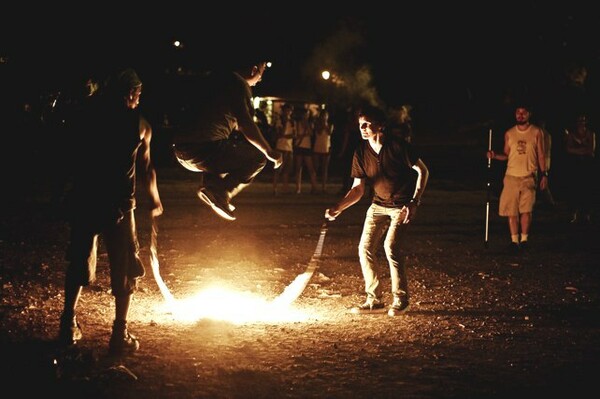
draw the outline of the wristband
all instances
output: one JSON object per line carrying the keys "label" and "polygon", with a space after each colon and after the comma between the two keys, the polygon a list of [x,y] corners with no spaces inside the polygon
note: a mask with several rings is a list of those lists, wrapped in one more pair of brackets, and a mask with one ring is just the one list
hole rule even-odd
{"label": "wristband", "polygon": [[411,205],[412,204],[415,204],[416,206],[420,206],[421,202],[420,199],[416,198],[414,198],[410,200]]}

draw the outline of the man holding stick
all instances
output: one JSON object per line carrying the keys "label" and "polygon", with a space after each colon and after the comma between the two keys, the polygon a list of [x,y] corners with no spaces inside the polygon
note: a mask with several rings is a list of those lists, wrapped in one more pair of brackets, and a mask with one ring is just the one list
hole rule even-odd
{"label": "man holding stick", "polygon": [[540,190],[546,190],[548,183],[548,176],[545,159],[544,138],[544,132],[537,126],[530,123],[531,109],[529,105],[517,105],[515,112],[516,125],[505,132],[504,139],[504,154],[497,154],[489,149],[487,153],[488,159],[495,160],[507,161],[507,166],[503,182],[503,189],[500,195],[499,204],[499,215],[507,217],[511,238],[510,251],[514,253],[527,249],[529,232],[532,221],[532,212],[536,197],[536,178],[540,175]]}
{"label": "man holding stick", "polygon": [[[416,153],[413,147],[401,137],[384,133],[386,119],[384,112],[377,108],[369,107],[364,109],[359,113],[358,122],[363,142],[359,144],[354,153],[351,174],[354,180],[351,188],[344,197],[335,205],[326,210],[325,217],[332,221],[346,209],[359,201],[364,194],[366,185],[370,184],[373,188],[374,194],[372,202],[367,212],[359,245],[359,257],[365,285],[366,301],[354,309],[358,312],[367,312],[384,307],[381,297],[381,290],[375,268],[377,247],[385,236],[383,244],[390,271],[393,302],[388,311],[388,315],[393,316],[401,314],[408,309],[409,300],[405,261],[404,246],[408,225],[414,218],[428,180],[429,173],[426,166]],[[415,182],[415,170],[418,175]]]}

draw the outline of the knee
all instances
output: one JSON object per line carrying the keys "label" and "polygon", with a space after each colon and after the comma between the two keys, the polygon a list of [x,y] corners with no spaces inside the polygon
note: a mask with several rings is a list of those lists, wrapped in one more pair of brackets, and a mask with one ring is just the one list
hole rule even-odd
{"label": "knee", "polygon": [[361,261],[367,259],[372,258],[373,254],[373,252],[369,245],[365,243],[360,243],[358,247],[358,254],[359,258]]}

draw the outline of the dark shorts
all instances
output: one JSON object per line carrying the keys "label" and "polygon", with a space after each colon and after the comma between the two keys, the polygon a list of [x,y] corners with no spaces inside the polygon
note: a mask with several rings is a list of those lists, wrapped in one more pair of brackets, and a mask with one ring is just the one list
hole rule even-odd
{"label": "dark shorts", "polygon": [[234,185],[251,182],[254,178],[265,166],[267,161],[265,156],[253,145],[244,138],[221,140],[200,144],[178,144],[173,147],[175,156],[180,164],[187,169],[196,172],[206,172],[210,174],[228,174],[228,178]]}
{"label": "dark shorts", "polygon": [[134,292],[139,278],[145,276],[145,270],[139,255],[139,243],[137,237],[134,215],[134,210],[123,213],[123,219],[102,229],[102,231],[97,231],[83,224],[73,223],[71,227],[71,240],[67,254],[67,258],[70,262],[67,271],[67,283],[86,286],[96,280],[97,255],[99,235],[101,234],[109,257],[112,295],[117,296],[129,295]]}

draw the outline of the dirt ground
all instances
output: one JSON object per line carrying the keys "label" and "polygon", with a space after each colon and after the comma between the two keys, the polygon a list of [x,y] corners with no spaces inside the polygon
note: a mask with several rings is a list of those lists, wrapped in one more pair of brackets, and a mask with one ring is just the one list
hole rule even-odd
{"label": "dirt ground", "polygon": [[[508,234],[505,220],[497,216],[497,198],[491,198],[488,246],[484,245],[486,192],[479,180],[466,184],[441,179],[433,174],[417,219],[411,227],[407,248],[411,309],[403,316],[350,314],[348,308],[364,300],[357,246],[368,200],[357,204],[328,226],[318,270],[287,313],[300,315],[298,319],[275,321],[252,300],[272,301],[305,270],[317,243],[325,209],[338,199],[339,181],[334,180],[327,193],[314,195],[306,193],[272,196],[268,170],[235,200],[237,219],[234,223],[218,218],[195,198],[195,174],[167,165],[157,171],[166,213],[158,219],[158,255],[161,275],[170,293],[179,301],[215,285],[243,294],[223,316],[225,320],[206,317],[184,321],[172,311],[161,306],[165,301],[149,267],[150,223],[143,197],[138,208],[139,236],[147,271],[132,305],[129,327],[142,343],[138,352],[127,357],[110,357],[107,351],[114,306],[109,288],[106,252],[101,250],[98,281],[85,289],[78,314],[85,338],[74,348],[61,348],[54,343],[60,317],[68,226],[55,216],[43,190],[3,209],[1,242],[2,290],[0,310],[2,363],[1,384],[5,391],[24,398],[52,395],[83,398],[348,398],[451,398],[582,397],[596,387],[600,350],[600,275],[598,225],[570,227],[565,206],[536,208],[529,252],[517,255],[507,254]],[[389,289],[389,274],[382,258],[380,274],[386,293]],[[220,309],[222,299],[203,302],[198,308]],[[247,318],[245,322],[227,321],[228,311]]]}

